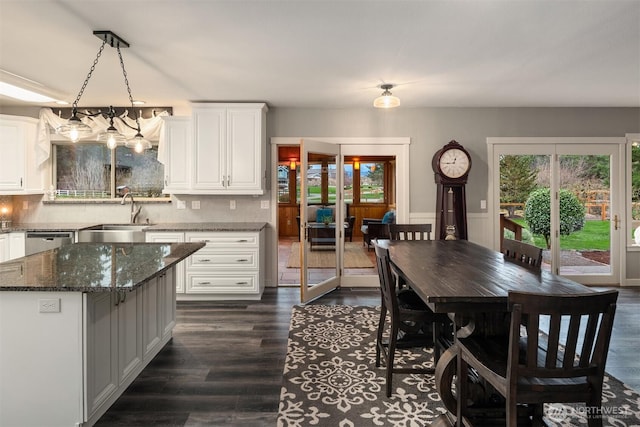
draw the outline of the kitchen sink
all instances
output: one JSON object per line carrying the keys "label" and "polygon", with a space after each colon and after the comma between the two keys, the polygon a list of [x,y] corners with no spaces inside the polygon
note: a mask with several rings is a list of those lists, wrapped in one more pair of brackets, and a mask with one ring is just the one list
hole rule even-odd
{"label": "kitchen sink", "polygon": [[103,224],[78,231],[78,242],[111,243],[145,242],[145,229],[153,224]]}

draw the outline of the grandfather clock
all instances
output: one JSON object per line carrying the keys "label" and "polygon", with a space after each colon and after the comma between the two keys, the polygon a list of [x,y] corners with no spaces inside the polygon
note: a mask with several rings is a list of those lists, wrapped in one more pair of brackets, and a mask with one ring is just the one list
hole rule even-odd
{"label": "grandfather clock", "polygon": [[471,166],[471,158],[468,152],[457,141],[452,140],[434,154],[432,162],[437,188],[436,213],[436,225],[435,234],[437,239],[452,240],[461,239],[468,240],[465,188]]}

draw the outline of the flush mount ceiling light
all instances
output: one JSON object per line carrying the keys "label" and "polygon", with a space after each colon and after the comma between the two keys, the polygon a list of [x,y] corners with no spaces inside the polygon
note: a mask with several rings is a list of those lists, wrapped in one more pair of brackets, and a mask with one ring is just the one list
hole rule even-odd
{"label": "flush mount ceiling light", "polygon": [[392,95],[390,91],[394,86],[391,84],[383,84],[379,87],[384,90],[382,94],[373,101],[373,106],[377,108],[392,108],[400,106],[400,101],[398,97]]}
{"label": "flush mount ceiling light", "polygon": [[[99,111],[95,113],[78,111],[78,104],[97,64],[106,44],[116,49],[119,59],[132,111],[134,111],[134,102],[128,80],[120,48],[129,48],[128,43],[111,31],[94,31],[93,34],[102,40],[102,44],[77,96],[72,105],[72,114],[66,123],[56,128],[57,133],[70,139],[74,142],[89,136],[94,132],[92,127],[78,117],[95,118],[100,117],[109,120],[109,126],[105,132],[98,135],[98,140],[106,143],[108,147],[112,149],[122,143],[138,152],[151,147],[151,143],[143,138],[140,128],[139,116],[135,117],[135,127],[127,123],[124,118],[118,115],[113,107],[109,107],[107,112]],[[132,139],[127,139],[114,125],[114,120],[121,122],[125,127],[137,131]]]}

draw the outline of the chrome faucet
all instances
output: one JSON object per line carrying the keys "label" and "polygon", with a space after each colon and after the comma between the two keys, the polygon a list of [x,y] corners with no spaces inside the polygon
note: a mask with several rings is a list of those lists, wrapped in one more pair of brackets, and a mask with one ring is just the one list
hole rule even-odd
{"label": "chrome faucet", "polygon": [[132,224],[135,223],[137,217],[141,210],[140,206],[136,207],[136,205],[132,194],[128,192],[126,193],[125,193],[121,200],[121,205],[124,205],[127,197],[128,196],[130,197],[131,201],[130,221]]}

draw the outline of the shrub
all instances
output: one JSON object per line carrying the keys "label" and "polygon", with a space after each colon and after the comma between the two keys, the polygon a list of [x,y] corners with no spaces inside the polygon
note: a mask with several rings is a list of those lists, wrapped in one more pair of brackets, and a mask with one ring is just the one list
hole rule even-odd
{"label": "shrub", "polygon": [[[550,222],[550,188],[543,188],[534,191],[530,194],[525,206],[524,218],[531,232],[545,237],[547,248],[550,248],[551,223]],[[585,208],[574,194],[567,190],[559,190],[560,206],[560,235],[568,235],[583,228],[585,219]]]}

